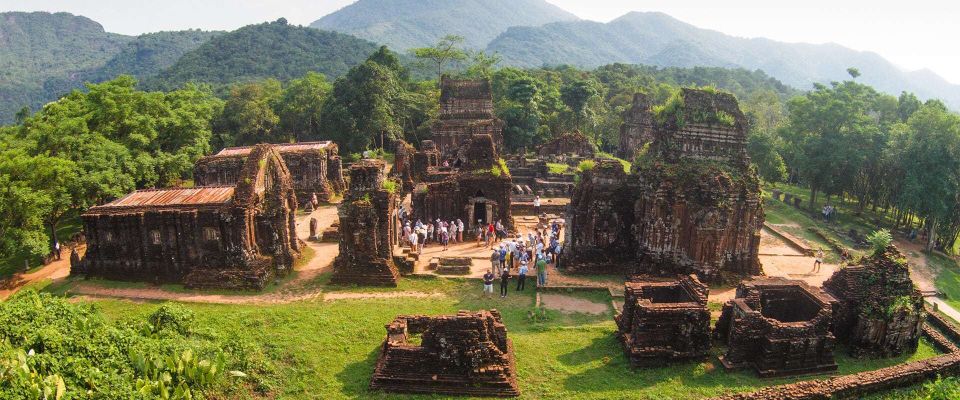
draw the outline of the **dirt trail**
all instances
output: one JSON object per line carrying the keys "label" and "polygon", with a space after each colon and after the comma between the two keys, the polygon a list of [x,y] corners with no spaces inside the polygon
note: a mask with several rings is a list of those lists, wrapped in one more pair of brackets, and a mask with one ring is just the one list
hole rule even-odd
{"label": "dirt trail", "polygon": [[544,307],[566,313],[577,313],[602,314],[610,310],[610,304],[593,302],[589,300],[561,294],[545,293],[541,293],[541,302]]}
{"label": "dirt trail", "polygon": [[[62,258],[51,263],[35,271],[28,273],[18,273],[0,282],[0,301],[4,300],[15,293],[23,287],[29,284],[41,281],[45,279],[50,279],[54,280],[66,278],[70,273],[70,265],[69,256],[72,249],[64,248]],[[82,245],[77,248],[80,255],[84,254],[86,246]]]}

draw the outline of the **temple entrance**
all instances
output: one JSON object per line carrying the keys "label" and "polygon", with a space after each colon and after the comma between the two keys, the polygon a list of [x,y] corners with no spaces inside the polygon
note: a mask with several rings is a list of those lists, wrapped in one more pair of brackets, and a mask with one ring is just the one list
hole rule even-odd
{"label": "temple entrance", "polygon": [[474,218],[479,224],[484,225],[488,223],[487,219],[486,202],[479,201],[474,204],[474,213],[473,211]]}

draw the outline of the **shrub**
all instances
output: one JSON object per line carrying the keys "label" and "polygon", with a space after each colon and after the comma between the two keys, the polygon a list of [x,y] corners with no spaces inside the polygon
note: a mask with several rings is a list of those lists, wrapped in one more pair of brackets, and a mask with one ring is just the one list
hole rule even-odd
{"label": "shrub", "polygon": [[595,168],[597,163],[593,160],[588,160],[590,159],[586,160],[583,160],[579,163],[577,167],[578,171],[583,172],[589,171]]}
{"label": "shrub", "polygon": [[398,191],[399,186],[398,182],[392,179],[388,179],[384,181],[383,186],[384,190],[392,194],[396,194]]}
{"label": "shrub", "polygon": [[150,324],[154,333],[169,329],[184,335],[189,334],[192,323],[194,319],[194,313],[178,304],[172,303],[165,303],[148,317],[148,321]]}
{"label": "shrub", "polygon": [[890,244],[892,242],[893,238],[891,234],[888,230],[881,229],[874,232],[866,237],[867,242],[870,244],[873,251],[873,255],[879,255],[883,253]]}

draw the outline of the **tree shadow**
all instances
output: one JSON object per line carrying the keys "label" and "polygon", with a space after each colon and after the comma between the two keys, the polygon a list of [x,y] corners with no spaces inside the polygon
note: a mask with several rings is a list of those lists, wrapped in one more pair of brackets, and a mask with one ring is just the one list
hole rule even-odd
{"label": "tree shadow", "polygon": [[348,364],[336,375],[337,380],[341,383],[342,387],[341,392],[352,398],[368,398],[372,396],[374,392],[369,391],[370,378],[372,377],[376,362],[382,347],[378,345],[371,350],[363,360]]}

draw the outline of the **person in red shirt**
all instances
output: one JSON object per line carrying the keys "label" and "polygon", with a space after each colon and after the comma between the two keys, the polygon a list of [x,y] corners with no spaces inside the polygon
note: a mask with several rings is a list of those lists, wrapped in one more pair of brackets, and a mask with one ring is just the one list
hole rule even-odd
{"label": "person in red shirt", "polygon": [[495,230],[495,226],[491,223],[489,223],[487,229],[487,244],[491,249],[493,245],[494,244]]}

